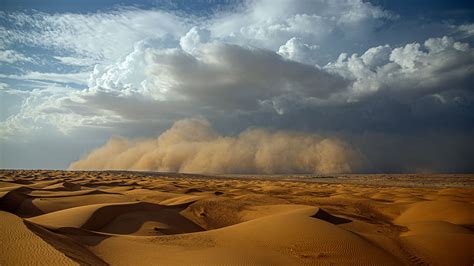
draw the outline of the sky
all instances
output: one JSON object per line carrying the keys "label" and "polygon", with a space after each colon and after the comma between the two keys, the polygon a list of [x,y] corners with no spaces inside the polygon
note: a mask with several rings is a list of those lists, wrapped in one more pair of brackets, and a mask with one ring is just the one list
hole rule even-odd
{"label": "sky", "polygon": [[124,169],[219,173],[395,173],[418,172],[474,172],[474,5],[472,1],[302,0],[220,1],[216,0],[178,1],[132,1],[0,0],[0,168],[81,169]]}

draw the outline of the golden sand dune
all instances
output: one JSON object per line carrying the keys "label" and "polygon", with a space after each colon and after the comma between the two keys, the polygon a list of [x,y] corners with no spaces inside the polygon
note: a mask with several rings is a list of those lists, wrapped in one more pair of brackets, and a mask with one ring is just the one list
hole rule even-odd
{"label": "golden sand dune", "polygon": [[402,224],[407,224],[415,222],[428,221],[444,221],[456,224],[465,225],[474,224],[474,205],[469,202],[463,202],[452,200],[436,200],[432,201],[427,201],[415,203],[413,204],[395,220],[396,222]]}
{"label": "golden sand dune", "polygon": [[355,264],[366,265],[472,265],[474,261],[474,179],[470,176],[427,176],[393,175],[319,177],[301,176],[255,176],[223,177],[137,172],[4,171],[0,171],[1,265],[36,264],[60,265],[74,263],[98,265],[301,265]]}
{"label": "golden sand dune", "polygon": [[34,264],[41,265],[78,265],[78,264],[45,242],[26,227],[21,218],[7,212],[0,211],[0,241],[1,245],[0,252],[0,264],[5,265],[30,265]]}
{"label": "golden sand dune", "polygon": [[358,254],[357,261],[366,264],[375,264],[380,263],[396,265],[397,259],[387,252],[361,237],[338,227],[328,222],[312,217],[319,211],[317,207],[293,205],[295,206],[277,206],[272,208],[278,213],[218,229],[198,233],[158,238],[143,238],[139,239],[126,237],[114,236],[103,241],[92,249],[103,254],[104,258],[114,259],[118,256],[112,251],[111,246],[120,250],[132,248],[128,254],[119,255],[118,264],[127,265],[132,264],[143,256],[144,251],[148,254],[143,262],[151,264],[157,261],[167,265],[192,263],[197,264],[271,264],[282,265],[327,262],[330,257],[332,262],[349,263],[354,260],[353,255]]}
{"label": "golden sand dune", "polygon": [[66,209],[38,216],[28,219],[28,221],[42,226],[49,229],[74,228],[83,229],[91,231],[115,234],[148,235],[186,233],[202,231],[202,228],[187,219],[179,213],[187,207],[187,204],[175,206],[167,206],[144,202],[130,202],[132,203],[100,204],[96,204]]}

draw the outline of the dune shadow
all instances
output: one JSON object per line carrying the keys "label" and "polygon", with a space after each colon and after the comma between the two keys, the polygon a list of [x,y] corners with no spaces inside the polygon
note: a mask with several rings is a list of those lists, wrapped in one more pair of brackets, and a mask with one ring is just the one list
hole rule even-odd
{"label": "dune shadow", "polygon": [[82,229],[114,234],[135,234],[141,230],[144,230],[144,225],[147,224],[149,234],[177,234],[203,231],[203,228],[179,213],[192,203],[183,204],[172,206],[161,205],[145,202],[139,202],[139,203],[119,205],[111,205],[98,209],[86,222],[82,227]]}
{"label": "dune shadow", "polygon": [[197,188],[189,188],[191,189],[187,189],[184,193],[186,194],[198,192],[203,192],[203,191]]}
{"label": "dune shadow", "polygon": [[317,212],[313,215],[311,217],[326,221],[335,225],[343,224],[352,222],[352,220],[336,216],[332,215],[329,213],[320,208],[319,208]]}
{"label": "dune shadow", "polygon": [[28,188],[22,187],[15,189],[10,191],[0,198],[0,210],[6,211],[17,215],[23,218],[35,216],[40,215],[45,213],[33,204],[33,197],[26,194],[29,193],[33,190]]}
{"label": "dune shadow", "polygon": [[[31,231],[41,238],[50,245],[59,251],[80,264],[81,265],[108,265],[108,264],[85,247],[77,241],[76,241],[69,237],[52,231],[34,223],[24,220],[24,223],[30,231]],[[100,241],[96,241],[98,243],[108,237],[100,237]]]}

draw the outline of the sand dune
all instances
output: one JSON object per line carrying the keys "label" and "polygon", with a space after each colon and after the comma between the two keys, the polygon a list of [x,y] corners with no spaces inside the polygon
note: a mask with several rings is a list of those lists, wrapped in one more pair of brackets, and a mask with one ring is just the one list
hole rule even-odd
{"label": "sand dune", "polygon": [[[349,263],[354,260],[353,255],[358,254],[357,261],[364,264],[377,264],[396,265],[398,261],[394,256],[369,242],[365,239],[325,221],[310,216],[318,212],[318,208],[307,206],[281,206],[272,208],[278,213],[218,229],[199,233],[182,235],[177,237],[134,239],[119,237],[112,237],[105,240],[92,249],[102,253],[105,259],[114,260],[117,255],[112,252],[111,246],[120,249],[132,248],[128,254],[122,256],[113,262],[124,265],[132,264],[136,261],[153,264],[155,260],[167,265],[191,263],[184,258],[192,259],[192,264],[219,264],[228,265],[249,263],[254,264],[271,264],[280,265],[333,262],[340,263]],[[145,250],[150,253],[145,260],[140,258]]]}
{"label": "sand dune", "polygon": [[421,222],[410,224],[408,227],[410,231],[402,235],[401,240],[404,245],[414,251],[417,255],[419,260],[436,265],[470,265],[474,260],[474,233],[469,229],[446,222],[434,221],[436,222]]}
{"label": "sand dune", "polygon": [[0,241],[1,245],[0,252],[0,265],[7,265],[78,265],[78,264],[45,242],[26,227],[21,219],[14,215],[0,210]]}
{"label": "sand dune", "polygon": [[144,202],[130,202],[132,203],[100,204],[96,204],[78,207],[70,208],[38,216],[28,219],[28,221],[42,226],[49,229],[76,228],[99,232],[115,234],[150,235],[157,235],[157,233],[168,234],[187,233],[201,231],[203,229],[178,213],[186,208],[188,204],[170,206],[160,205]]}
{"label": "sand dune", "polygon": [[414,203],[396,219],[396,222],[402,224],[407,224],[415,222],[430,221],[444,221],[456,224],[466,224],[464,225],[474,224],[474,205],[469,202],[462,202],[450,200],[437,200],[433,201],[429,201]]}
{"label": "sand dune", "polygon": [[389,176],[381,186],[383,177],[346,176],[326,177],[257,176],[221,177],[131,172],[5,171],[0,171],[0,222],[2,243],[0,261],[1,265],[36,264],[60,265],[64,264],[121,265],[300,265],[356,264],[367,265],[471,265],[474,261],[474,178],[463,176],[462,186],[457,180],[450,188],[450,176]]}

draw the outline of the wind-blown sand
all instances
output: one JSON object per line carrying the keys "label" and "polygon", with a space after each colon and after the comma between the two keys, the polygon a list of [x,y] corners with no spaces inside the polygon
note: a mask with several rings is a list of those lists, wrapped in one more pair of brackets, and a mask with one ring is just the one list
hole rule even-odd
{"label": "wind-blown sand", "polygon": [[212,176],[135,172],[10,171],[4,169],[0,174],[0,265],[21,265],[28,264],[51,265],[82,264],[105,265],[238,265],[246,264],[299,265],[360,264],[365,265],[473,265],[474,258],[474,177],[469,175],[360,175],[324,177],[300,176]]}

